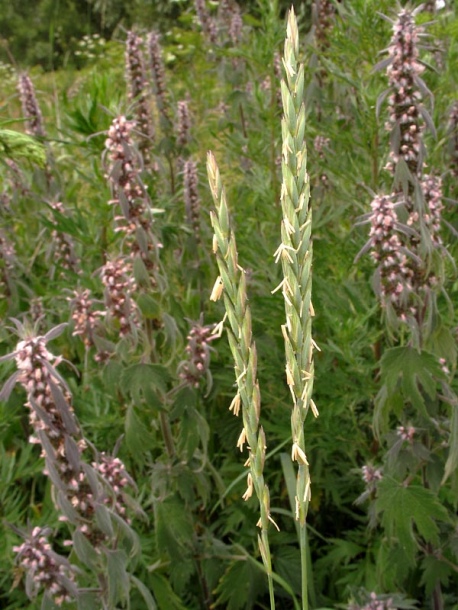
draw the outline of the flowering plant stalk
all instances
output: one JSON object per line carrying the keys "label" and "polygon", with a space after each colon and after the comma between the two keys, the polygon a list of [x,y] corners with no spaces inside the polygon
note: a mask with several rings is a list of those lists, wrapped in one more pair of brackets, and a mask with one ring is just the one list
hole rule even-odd
{"label": "flowering plant stalk", "polygon": [[292,458],[298,465],[296,489],[296,518],[299,522],[302,575],[302,608],[308,608],[306,552],[306,519],[310,494],[310,477],[304,437],[304,422],[310,407],[316,418],[318,412],[311,397],[314,377],[313,350],[316,345],[312,338],[311,326],[314,313],[311,299],[312,281],[311,276],[312,254],[311,229],[312,225],[312,212],[309,204],[310,186],[307,170],[307,151],[304,138],[305,126],[305,108],[303,99],[304,83],[304,67],[298,63],[299,46],[297,22],[292,8],[288,19],[283,61],[286,75],[281,85],[284,115],[282,121],[282,177],[281,200],[282,212],[281,235],[282,241],[275,254],[277,262],[282,261],[283,280],[274,291],[281,289],[285,302],[286,324],[282,326],[286,355],[286,377],[294,403],[291,418],[292,437],[293,441]]}
{"label": "flowering plant stalk", "polygon": [[220,275],[217,279],[210,299],[216,301],[223,295],[226,312],[230,327],[227,331],[231,351],[234,358],[237,388],[237,393],[229,409],[237,416],[242,409],[243,428],[236,445],[242,450],[247,442],[249,454],[246,464],[249,468],[247,479],[247,489],[243,497],[246,502],[255,491],[259,501],[261,515],[257,525],[261,528],[261,534],[258,538],[259,547],[268,578],[271,610],[275,608],[272,573],[272,563],[268,535],[269,521],[273,521],[270,515],[270,500],[269,491],[263,476],[266,449],[265,432],[259,424],[261,399],[257,375],[257,357],[256,346],[252,336],[251,311],[247,301],[245,271],[238,263],[238,256],[235,237],[230,224],[225,192],[223,187],[219,170],[214,155],[210,152],[207,159],[208,177],[216,211],[211,213],[211,222],[214,230],[213,249],[216,255]]}

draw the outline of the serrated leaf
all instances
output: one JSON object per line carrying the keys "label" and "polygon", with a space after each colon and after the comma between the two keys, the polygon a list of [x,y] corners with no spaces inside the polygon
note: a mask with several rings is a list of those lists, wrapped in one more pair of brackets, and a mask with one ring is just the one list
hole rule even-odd
{"label": "serrated leaf", "polygon": [[252,608],[256,599],[265,589],[265,574],[249,561],[240,561],[240,560],[231,564],[221,579],[216,590],[218,597],[214,607],[222,607],[226,610],[239,610]]}
{"label": "serrated leaf", "polygon": [[184,554],[188,551],[187,546],[193,537],[193,528],[188,511],[184,505],[176,498],[173,497],[157,503],[155,508],[156,526],[156,536],[158,547],[161,553],[168,553],[172,561],[181,561]]}
{"label": "serrated leaf", "polygon": [[168,580],[163,576],[157,573],[153,573],[151,576],[152,586],[154,596],[157,601],[158,607],[162,610],[188,610],[174,592]]}
{"label": "serrated leaf", "polygon": [[138,363],[124,370],[122,376],[122,386],[123,392],[131,394],[136,402],[140,403],[143,397],[147,394],[148,390],[157,390],[165,394],[167,391],[167,385],[170,380],[170,376],[167,370],[164,366],[157,364]]}
{"label": "serrated leaf", "polygon": [[392,348],[386,351],[381,360],[381,381],[386,384],[389,393],[394,393],[399,386],[402,391],[405,400],[409,400],[417,408],[425,413],[425,401],[422,393],[426,393],[432,400],[436,395],[437,381],[444,378],[444,374],[436,357],[425,351],[419,352],[409,346]]}
{"label": "serrated leaf", "polygon": [[126,442],[134,458],[141,458],[144,454],[144,452],[153,446],[153,437],[137,414],[133,405],[128,405],[127,410],[125,424]]}
{"label": "serrated leaf", "polygon": [[421,536],[426,542],[438,543],[438,526],[436,520],[445,522],[449,520],[447,511],[434,494],[428,489],[418,485],[406,486],[393,479],[386,477],[378,484],[378,496],[376,502],[376,511],[382,514],[382,522],[389,537],[397,539],[407,558],[413,562],[417,545],[416,535],[413,525]]}
{"label": "serrated leaf", "polygon": [[431,596],[438,582],[448,587],[449,582],[449,578],[452,572],[451,566],[435,557],[434,555],[428,555],[423,560],[421,566],[423,573],[421,579],[420,584],[425,586],[426,595]]}
{"label": "serrated leaf", "polygon": [[444,475],[442,481],[442,485],[458,467],[458,405],[455,401],[451,406],[452,412],[450,423],[449,446],[449,452],[445,466]]}

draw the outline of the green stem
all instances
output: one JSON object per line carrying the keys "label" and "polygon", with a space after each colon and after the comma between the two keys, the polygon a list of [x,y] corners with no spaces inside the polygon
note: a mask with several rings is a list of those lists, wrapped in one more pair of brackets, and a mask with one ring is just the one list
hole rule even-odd
{"label": "green stem", "polygon": [[302,610],[308,610],[308,595],[307,560],[307,539],[306,522],[300,524],[300,545],[301,567],[301,580],[302,602]]}

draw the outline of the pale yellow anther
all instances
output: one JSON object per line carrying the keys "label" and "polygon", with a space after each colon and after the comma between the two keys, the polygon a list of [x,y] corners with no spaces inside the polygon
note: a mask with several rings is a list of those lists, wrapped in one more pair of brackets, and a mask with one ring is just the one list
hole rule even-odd
{"label": "pale yellow anther", "polygon": [[215,302],[220,299],[224,287],[221,276],[218,276],[213,287],[210,297],[210,300]]}
{"label": "pale yellow anther", "polygon": [[243,495],[242,497],[244,501],[246,501],[252,496],[253,492],[253,482],[251,473],[248,473],[247,478],[247,489]]}
{"label": "pale yellow anther", "polygon": [[245,428],[243,428],[241,433],[237,441],[236,447],[240,449],[241,453],[242,451],[243,453],[244,445],[246,442],[247,441]]}
{"label": "pale yellow anther", "polygon": [[231,410],[235,416],[238,416],[240,412],[241,402],[240,395],[238,392],[235,397],[233,399],[229,408],[230,412]]}
{"label": "pale yellow anther", "polygon": [[305,465],[309,465],[307,458],[304,452],[301,448],[297,443],[298,442],[294,442],[292,448],[292,453],[291,455],[292,461],[296,461],[299,463],[297,464]]}
{"label": "pale yellow anther", "polygon": [[293,376],[288,364],[286,366],[286,372],[287,384],[290,386],[294,386],[295,383],[294,380]]}
{"label": "pale yellow anther", "polygon": [[313,399],[311,399],[310,402],[310,406],[313,414],[316,419],[319,415],[319,412]]}

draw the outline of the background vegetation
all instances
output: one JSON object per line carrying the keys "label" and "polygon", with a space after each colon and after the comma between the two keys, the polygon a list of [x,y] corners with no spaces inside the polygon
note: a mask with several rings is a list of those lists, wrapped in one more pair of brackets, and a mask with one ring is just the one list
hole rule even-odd
{"label": "background vegetation", "polygon": [[[51,528],[54,548],[80,569],[78,607],[102,607],[142,609],[268,608],[270,595],[257,541],[258,502],[241,498],[246,489],[245,455],[236,446],[242,423],[228,409],[235,395],[234,364],[225,333],[215,339],[215,327],[224,317],[223,303],[209,301],[217,274],[209,212],[214,207],[205,169],[207,151],[212,149],[219,165],[247,284],[262,400],[261,421],[268,445],[263,474],[270,491],[270,514],[280,528],[269,530],[277,608],[301,608],[301,570],[294,497],[295,474],[291,456],[291,397],[285,374],[283,297],[274,291],[283,275],[273,256],[280,242],[281,116],[280,79],[287,4],[261,0],[241,5],[239,30],[233,22],[234,3],[146,2],[45,0],[19,3],[1,1],[3,95],[0,130],[2,323],[0,330],[2,355],[15,351],[17,342],[11,318],[33,325],[40,336],[65,321],[69,325],[47,345],[52,354],[65,358],[58,370],[68,385],[83,438],[100,453],[116,451],[136,485],[129,487],[128,522],[122,534],[105,524],[117,542],[102,557],[64,546],[74,525],[60,521],[51,479],[43,475],[44,461],[31,436],[25,393],[18,385],[0,404],[0,604],[4,609],[54,607],[46,595],[27,600],[23,567],[14,560],[22,529]],[[392,24],[402,7],[390,0],[331,3],[321,3],[296,2],[305,75],[306,139],[313,214],[313,335],[316,342],[314,399],[321,416],[305,420],[305,440],[313,490],[308,510],[308,602],[310,608],[458,608],[458,474],[458,422],[456,393],[456,183],[458,119],[452,112],[457,99],[458,15],[454,3],[415,15],[429,35],[420,50],[426,92],[423,100],[435,126],[424,133],[427,170],[443,177],[442,248],[434,261],[441,288],[420,343],[408,325],[396,325],[379,302],[374,262],[367,252],[356,258],[370,237],[368,226],[360,223],[376,193],[392,192],[394,175],[386,169],[390,151],[389,106],[380,95],[389,87],[385,67],[374,70],[392,39]],[[145,161],[136,178],[147,203],[154,255],[132,265],[134,313],[128,333],[114,315],[99,316],[90,342],[75,332],[75,291],[90,290],[94,311],[107,310],[102,268],[110,261],[146,247],[119,228],[119,177],[106,138],[115,116],[136,120],[140,97],[126,82],[126,38],[131,30],[144,39],[152,29],[159,31],[164,72],[147,73],[144,94],[156,132],[145,146],[139,129],[132,131],[134,167],[142,149]],[[25,69],[31,77],[46,133],[23,143],[11,132],[30,132],[17,90],[18,75]],[[186,100],[191,124],[186,136],[177,106]],[[6,382],[16,367],[5,360],[1,375]],[[106,575],[94,585],[92,563]],[[204,5],[211,27],[198,15],[198,4]]]}

